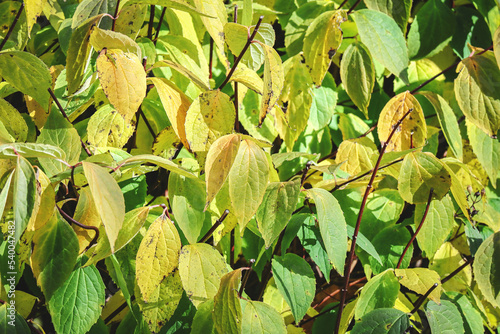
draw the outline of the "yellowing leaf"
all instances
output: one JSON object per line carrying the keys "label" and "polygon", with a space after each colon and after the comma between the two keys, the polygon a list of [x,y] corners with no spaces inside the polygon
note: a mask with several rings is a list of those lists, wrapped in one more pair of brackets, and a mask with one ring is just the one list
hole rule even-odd
{"label": "yellowing leaf", "polygon": [[122,167],[127,166],[144,163],[150,163],[155,164],[160,167],[164,168],[178,174],[194,179],[199,179],[195,175],[173,162],[167,159],[158,156],[146,154],[141,154],[143,155],[138,155],[130,157],[120,161],[119,163]]}
{"label": "yellowing leaf", "polygon": [[465,116],[475,125],[490,136],[496,136],[497,132],[500,128],[500,91],[498,88],[498,82],[500,82],[500,70],[494,55],[490,50],[480,55],[465,58],[457,68],[459,74],[454,83],[455,95],[458,103]]}
{"label": "yellowing leaf", "polygon": [[121,50],[126,53],[133,53],[137,55],[138,59],[142,59],[142,55],[141,50],[138,44],[133,40],[129,37],[121,33],[109,30],[103,30],[96,26],[92,30],[89,41],[96,51],[99,52],[104,48],[111,49],[117,49]]}
{"label": "yellowing leaf", "polygon": [[213,38],[215,44],[222,54],[224,54],[225,39],[224,34],[224,27],[227,22],[227,16],[226,9],[223,2],[218,0],[194,0],[194,2],[196,9],[212,17],[202,16],[201,15],[201,19],[211,37]]}
{"label": "yellowing leaf", "polygon": [[498,249],[500,245],[500,233],[497,232],[485,239],[479,247],[476,253],[473,267],[475,280],[477,281],[479,289],[487,301],[491,303],[495,307],[500,307],[500,296],[498,286],[499,279],[498,274]]}
{"label": "yellowing leaf", "polygon": [[493,39],[494,47],[493,47],[496,60],[499,67],[500,67],[500,25],[495,32],[493,36]]}
{"label": "yellowing leaf", "polygon": [[185,124],[187,140],[192,151],[207,151],[212,143],[221,136],[231,133],[234,126],[235,114],[234,104],[230,100],[229,96],[219,90],[203,92],[197,99],[193,101],[187,112],[186,120]]}
{"label": "yellowing leaf", "polygon": [[426,203],[428,199],[431,187],[434,189],[433,198],[440,199],[449,191],[451,184],[451,178],[443,163],[433,155],[429,153],[415,152],[407,154],[404,159],[400,171],[400,176],[398,184],[398,189],[402,198],[409,203]]}
{"label": "yellowing leaf", "polygon": [[104,92],[109,100],[120,114],[129,122],[137,111],[143,100],[146,94],[146,74],[140,60],[135,54],[129,53],[125,53],[121,50],[103,50],[99,55],[96,63],[99,79]]}
{"label": "yellowing leaf", "polygon": [[304,39],[304,56],[313,81],[316,86],[320,86],[327,71],[330,65],[332,57],[334,56],[342,41],[342,31],[340,28],[341,23],[347,20],[346,12],[342,10],[324,12],[313,20],[307,29]]}
{"label": "yellowing leaf", "polygon": [[213,143],[208,152],[205,165],[207,200],[205,210],[219,191],[226,180],[238,152],[241,139],[240,135],[234,134],[221,137]]}
{"label": "yellowing leaf", "polygon": [[440,299],[441,293],[441,282],[439,274],[436,271],[425,268],[412,268],[408,269],[395,269],[394,273],[399,280],[400,284],[413,291],[417,293],[422,295],[426,293],[435,283],[438,283],[438,287],[433,290],[428,298],[438,303]]}
{"label": "yellowing leaf", "polygon": [[240,268],[224,275],[221,279],[219,290],[214,298],[214,309],[212,314],[214,322],[214,326],[219,333],[241,333],[242,311],[238,293],[238,289],[241,279],[241,275],[242,269]]}
{"label": "yellowing leaf", "polygon": [[[243,307],[242,324],[242,333],[263,334],[267,333],[280,334],[285,334],[287,333],[283,317],[275,308],[263,302],[247,300],[244,309]],[[242,298],[241,301],[245,301]]]}
{"label": "yellowing leaf", "polygon": [[265,194],[269,176],[269,167],[267,158],[263,150],[251,140],[243,140],[240,145],[232,167],[229,173],[229,191],[232,204],[239,222],[243,228],[256,212]]}
{"label": "yellowing leaf", "polygon": [[189,145],[186,137],[185,124],[187,112],[191,102],[185,94],[178,89],[174,88],[166,79],[158,78],[150,78],[151,81],[156,87],[163,106],[172,125],[172,127],[177,135],[181,140],[185,147],[189,149]]}
{"label": "yellowing leaf", "polygon": [[274,107],[280,96],[283,88],[284,80],[284,75],[283,66],[279,54],[271,47],[259,42],[263,47],[265,56],[264,71],[264,75],[263,82],[264,80],[263,94],[259,119],[259,126],[263,123],[264,119],[269,111]]}
{"label": "yellowing leaf", "polygon": [[[435,271],[443,278],[450,274],[465,263],[463,256],[450,242],[445,242],[438,250],[435,254],[434,257],[429,265],[429,269]],[[472,267],[467,266],[449,280],[443,284],[443,289],[446,291],[457,291],[464,293],[468,290],[472,280]]]}
{"label": "yellowing leaf", "polygon": [[230,80],[236,82],[244,84],[247,87],[259,94],[263,94],[264,85],[263,81],[260,77],[256,72],[241,64],[240,64],[235,71]]}
{"label": "yellowing leaf", "polygon": [[126,144],[133,133],[135,128],[134,124],[129,120],[126,119],[109,104],[100,108],[90,118],[87,127],[88,142],[93,146],[100,147],[112,147],[121,148]]}
{"label": "yellowing leaf", "polygon": [[136,276],[137,284],[142,295],[142,300],[146,302],[150,302],[150,298],[159,298],[153,295],[158,286],[177,266],[179,262],[179,253],[181,246],[181,241],[173,222],[164,215],[160,215],[150,226],[139,247],[136,259]]}
{"label": "yellowing leaf", "polygon": [[[75,210],[74,219],[84,225],[88,226],[92,226],[99,227],[101,224],[101,219],[98,212],[94,202],[89,188],[85,187],[80,190],[80,194],[77,205]],[[79,243],[79,253],[85,250],[88,245],[94,239],[96,231],[82,228],[76,225],[73,225],[73,228],[76,233]]]}
{"label": "yellowing leaf", "polygon": [[127,6],[126,6],[120,10],[118,17],[115,22],[115,31],[123,34],[129,37],[133,40],[135,40],[140,31],[146,17],[148,10],[148,6],[144,4],[134,4],[128,5],[128,2],[126,2]]}
{"label": "yellowing leaf", "polygon": [[198,75],[194,73],[183,65],[177,63],[170,60],[163,60],[156,62],[153,66],[153,68],[163,67],[167,66],[175,70],[184,76],[189,79],[197,86],[202,90],[205,91],[211,90],[207,83],[204,82]]}
{"label": "yellowing leaf", "polygon": [[375,164],[376,157],[375,153],[378,153],[376,146],[373,141],[366,137],[362,137],[357,139],[344,140],[340,145],[338,149],[335,161],[337,164],[344,163],[338,167],[351,175],[356,175],[361,172],[372,169]]}
{"label": "yellowing leaf", "polygon": [[18,142],[22,142],[26,141],[28,133],[28,127],[26,122],[18,111],[9,103],[3,99],[0,99],[0,122],[2,122],[10,136],[12,136],[14,140]]}
{"label": "yellowing leaf", "polygon": [[490,180],[493,187],[496,187],[496,183],[500,164],[500,142],[496,139],[490,137],[478,127],[471,122],[467,121],[467,131],[472,148],[479,161],[486,172]]}
{"label": "yellowing leaf", "polygon": [[115,242],[119,232],[122,227],[123,221],[125,214],[125,205],[123,195],[120,188],[113,177],[109,174],[108,170],[95,164],[83,161],[82,163],[85,176],[86,177],[98,212],[104,225],[107,237],[109,241],[112,252],[115,252]]}
{"label": "yellowing leaf", "polygon": [[216,295],[219,289],[221,278],[229,271],[225,261],[221,254],[213,247],[207,244],[195,244],[184,246],[181,250],[179,260],[179,271],[183,287],[187,295],[197,308],[203,302],[212,298]]}
{"label": "yellowing leaf", "polygon": [[28,36],[30,36],[31,31],[38,18],[42,12],[43,10],[44,2],[46,2],[46,0],[27,0],[23,2],[25,2],[26,16],[26,21],[28,25]]}
{"label": "yellowing leaf", "polygon": [[394,126],[411,108],[412,110],[407,117],[403,121],[392,137],[390,142],[387,147],[386,151],[403,151],[412,148],[424,146],[426,141],[427,129],[423,112],[419,103],[414,96],[408,91],[395,95],[385,106],[380,115],[377,129],[380,142],[382,143],[386,142]]}

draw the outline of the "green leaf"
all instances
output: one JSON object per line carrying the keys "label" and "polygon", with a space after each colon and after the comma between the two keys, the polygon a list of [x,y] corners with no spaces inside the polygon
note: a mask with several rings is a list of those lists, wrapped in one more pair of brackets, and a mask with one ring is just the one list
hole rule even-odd
{"label": "green leaf", "polygon": [[323,189],[317,188],[307,190],[307,196],[314,200],[318,214],[319,228],[324,243],[330,260],[334,268],[342,275],[343,273],[347,251],[347,231],[346,224],[343,212],[338,202],[332,194]]}
{"label": "green leaf", "polygon": [[340,28],[341,23],[347,20],[347,13],[343,10],[329,11],[323,13],[314,19],[307,29],[305,34],[303,50],[306,64],[309,69],[313,81],[316,86],[320,86],[334,56],[342,41],[342,31]]}
{"label": "green leaf", "polygon": [[500,264],[499,261],[500,257],[498,256],[500,249],[500,232],[496,232],[488,237],[480,246],[476,252],[475,259],[473,266],[473,271],[475,279],[481,292],[485,299],[495,307],[500,307],[500,280],[498,276]]}
{"label": "green leaf", "polygon": [[245,305],[242,317],[242,328],[241,326],[242,333],[255,334],[285,334],[287,333],[283,317],[278,312],[275,308],[263,302],[247,300]]}
{"label": "green leaf", "polygon": [[89,185],[96,207],[98,213],[103,223],[110,246],[113,253],[115,252],[115,242],[122,226],[125,214],[125,205],[123,195],[117,183],[107,170],[95,164],[87,162],[82,162],[84,173]]}
{"label": "green leaf", "polygon": [[215,329],[220,333],[241,333],[242,311],[240,301],[238,294],[238,289],[241,279],[241,274],[242,268],[226,273],[221,279],[219,289],[214,298],[214,307],[212,315]]}
{"label": "green leaf", "polygon": [[455,30],[455,18],[451,9],[442,2],[438,0],[432,0],[427,2],[420,8],[411,25],[408,37],[408,52],[411,59],[418,59],[435,55],[439,52],[450,42]]}
{"label": "green leaf", "polygon": [[467,121],[466,123],[467,127],[467,132],[472,149],[482,167],[486,172],[490,180],[493,187],[496,187],[496,182],[498,175],[498,167],[500,164],[500,142],[496,139],[490,137],[471,122]]}
{"label": "green leaf", "polygon": [[74,270],[64,284],[56,290],[51,298],[48,302],[49,310],[56,333],[67,333],[84,334],[96,323],[101,313],[101,309],[104,305],[105,301],[105,287],[99,272],[94,265]]}
{"label": "green leaf", "polygon": [[368,119],[368,107],[375,82],[375,69],[373,61],[369,52],[365,46],[360,42],[357,42],[350,45],[346,50],[343,56],[340,66],[340,75],[346,91],[354,103]]}
{"label": "green leaf", "polygon": [[464,321],[464,325],[465,333],[478,334],[484,333],[483,321],[480,313],[472,304],[467,296],[457,292],[453,291],[448,291],[443,298],[450,301],[457,307],[461,314]]}
{"label": "green leaf", "polygon": [[402,198],[406,201],[413,204],[418,203],[426,203],[428,199],[431,188],[435,189],[431,198],[440,199],[449,191],[451,184],[451,178],[443,163],[433,155],[429,153],[417,152],[412,152],[405,156],[401,166],[398,187],[399,192]]}
{"label": "green leaf", "polygon": [[118,162],[120,166],[125,167],[141,163],[141,164],[150,163],[154,164],[160,167],[183,176],[194,179],[199,179],[195,175],[180,166],[169,160],[161,157],[148,154],[142,154],[127,158]]}
{"label": "green leaf", "polygon": [[20,240],[22,235],[27,227],[32,213],[35,206],[35,199],[36,195],[37,181],[34,169],[28,161],[20,155],[17,159],[17,164],[14,175],[13,188],[13,198],[14,220],[16,227],[14,231],[14,240],[16,244]]}
{"label": "green leaf", "polygon": [[[108,14],[113,15],[117,4],[117,0],[83,0],[78,6],[75,11],[73,15],[72,22],[72,29],[79,27],[88,19],[94,17],[99,14],[107,13]],[[110,28],[110,17],[106,23],[107,27],[105,28]]]}
{"label": "green leaf", "polygon": [[397,334],[404,333],[410,326],[410,321],[408,315],[400,310],[389,308],[381,308],[372,311],[364,316],[359,322],[358,320],[350,333],[355,334],[381,334],[385,333],[390,334]]}
{"label": "green leaf", "polygon": [[0,192],[0,219],[2,219],[5,208],[7,201],[11,184],[13,176],[14,176],[15,172],[15,170],[14,170],[10,172],[8,177],[7,177],[2,189]]}
{"label": "green leaf", "polygon": [[0,121],[3,125],[8,133],[15,140],[13,141],[22,142],[26,141],[28,134],[28,127],[26,122],[18,111],[9,103],[3,99],[0,99]]}
{"label": "green leaf", "polygon": [[449,105],[444,98],[437,94],[430,92],[421,92],[432,104],[436,113],[444,135],[455,157],[459,160],[463,160],[463,146],[460,131],[456,117],[453,111]]}
{"label": "green leaf", "polygon": [[52,82],[51,76],[49,70],[43,61],[30,53],[19,51],[8,51],[0,53],[0,76],[18,90],[32,97],[41,105],[44,110],[48,110],[50,96],[48,90],[51,86]]}
{"label": "green leaf", "polygon": [[183,246],[180,252],[179,263],[179,271],[183,287],[187,295],[197,308],[203,302],[212,298],[217,294],[222,277],[229,272],[226,262],[220,253],[213,247],[207,244],[201,244],[196,244]]}
{"label": "green leaf", "polygon": [[440,275],[436,271],[425,268],[410,268],[408,269],[395,269],[394,273],[399,280],[399,283],[409,289],[419,294],[423,295],[437,283],[439,285],[431,293],[428,298],[435,302],[440,302],[441,290]]}
{"label": "green leaf", "polygon": [[168,193],[176,223],[181,229],[188,242],[192,244],[198,242],[205,218],[204,210],[206,199],[206,194],[204,185],[201,183],[192,179],[173,173],[171,173],[169,178],[168,187]]}
{"label": "green leaf", "polygon": [[500,68],[500,27],[498,27],[493,36],[494,50],[494,54],[498,65]]}
{"label": "green leaf", "polygon": [[463,320],[457,307],[451,302],[446,300],[442,300],[440,304],[432,301],[429,302],[426,307],[426,314],[429,324],[432,333],[448,333],[446,332],[455,333],[465,333],[463,324]]}
{"label": "green leaf", "polygon": [[103,30],[98,27],[94,27],[91,32],[89,41],[96,51],[99,52],[104,48],[111,49],[119,49],[126,53],[132,53],[136,54],[139,59],[142,59],[142,54],[141,49],[137,43],[129,37],[121,33],[109,30]]}
{"label": "green leaf", "polygon": [[[7,334],[30,334],[31,331],[27,324],[25,319],[18,313],[16,312],[16,308],[15,304],[10,306],[8,302],[0,306],[0,332]],[[13,300],[14,304],[16,302]]]}
{"label": "green leaf", "polygon": [[291,309],[296,323],[302,320],[314,299],[315,293],[315,281],[314,274],[308,263],[297,255],[292,253],[288,253],[283,256],[275,256],[272,261],[272,270],[275,281],[279,291]]}
{"label": "green leaf", "polygon": [[264,197],[269,179],[269,170],[268,161],[265,152],[252,140],[245,139],[241,142],[232,167],[228,176],[230,198],[234,209],[234,214],[243,228],[256,212]]}
{"label": "green leaf", "polygon": [[334,113],[338,98],[335,82],[331,74],[327,73],[320,87],[315,87],[312,92],[313,94],[313,101],[310,109],[310,113],[308,122],[315,130],[319,130],[325,127],[330,121]]}
{"label": "green leaf", "polygon": [[[9,38],[6,42],[3,50],[20,50],[24,49],[28,40],[28,34],[27,19],[23,12],[19,18]],[[5,1],[0,4],[0,21],[4,26],[9,27],[13,26],[13,23],[19,11],[21,6],[21,2],[9,1]],[[3,41],[8,30],[6,27],[0,34],[0,39]]]}
{"label": "green leaf", "polygon": [[198,308],[195,315],[193,319],[191,331],[192,334],[218,333],[215,331],[212,313],[214,308],[214,302],[213,298],[205,301],[198,305]]}
{"label": "green leaf", "polygon": [[256,218],[260,232],[265,241],[265,247],[267,248],[271,246],[274,241],[285,227],[290,219],[298,201],[300,190],[300,180],[295,181],[281,182],[276,182],[270,183],[267,187],[263,200],[256,213]]}
{"label": "green leaf", "polygon": [[215,90],[202,93],[193,102],[187,111],[187,114],[185,123],[187,140],[192,151],[207,151],[212,143],[217,139],[224,135],[231,133],[234,126],[235,114],[234,104],[230,100],[229,96],[219,90]]}
{"label": "green leaf", "polygon": [[[375,247],[382,261],[382,265],[374,258],[361,254],[358,256],[362,257],[363,263],[369,263],[370,266],[375,275],[391,268],[396,268],[400,257],[411,237],[411,236],[407,229],[398,225],[394,226],[388,227],[378,233],[372,241],[373,246]],[[401,268],[407,268],[413,255],[413,246],[411,245],[403,259],[401,266]]]}
{"label": "green leaf", "polygon": [[33,250],[31,260],[31,265],[33,273],[47,300],[49,300],[57,289],[62,285],[71,274],[77,259],[79,249],[76,234],[66,221],[64,221],[58,212],[54,211],[53,215],[42,228],[36,231],[33,240]]}
{"label": "green leaf", "polygon": [[405,34],[412,5],[412,1],[408,0],[398,1],[400,0],[392,0],[388,1],[380,0],[365,0],[365,3],[368,9],[375,10],[384,13],[393,18],[398,25]]}
{"label": "green leaf", "polygon": [[[358,232],[357,239],[357,246],[370,255],[370,257],[377,261],[380,264],[382,264],[382,260],[376,249],[369,239],[368,239],[360,232]],[[347,223],[347,232],[348,236],[352,241],[354,234],[354,232],[355,228]]]}
{"label": "green leaf", "polygon": [[394,270],[387,270],[371,278],[365,285],[361,291],[355,310],[355,315],[356,319],[362,318],[367,314],[375,309],[388,308],[394,307],[399,292],[400,286],[398,281],[394,274]]}
{"label": "green leaf", "polygon": [[395,21],[390,17],[383,13],[367,9],[363,9],[353,13],[361,40],[367,47],[370,52],[377,61],[398,77],[408,84],[408,76],[407,72],[408,64],[408,53],[405,40],[402,32]]}
{"label": "green leaf", "polygon": [[264,68],[264,75],[263,80],[264,84],[259,119],[259,125],[262,125],[267,113],[271,111],[278,100],[283,89],[284,81],[284,71],[282,62],[280,56],[272,47],[260,42],[258,42],[263,48],[265,57]]}
{"label": "green leaf", "polygon": [[135,4],[141,4],[158,5],[158,6],[170,8],[183,11],[194,14],[198,14],[202,16],[211,17],[209,14],[199,10],[191,6],[182,0],[130,0],[126,2],[125,1],[124,6]]}
{"label": "green leaf", "polygon": [[500,70],[492,51],[488,51],[483,54],[465,58],[457,68],[458,76],[455,80],[454,85],[455,95],[460,108],[469,121],[470,121],[490,136],[496,136],[497,132],[500,128],[500,91],[497,86],[500,79]]}
{"label": "green leaf", "polygon": [[0,145],[0,159],[10,159],[17,158],[18,154],[26,158],[44,158],[44,157],[56,159],[65,159],[65,153],[60,148],[50,145],[30,143],[10,143],[8,144]]}
{"label": "green leaf", "polygon": [[151,297],[153,299],[153,304],[158,297],[157,287],[178,265],[181,243],[179,235],[172,221],[164,215],[162,215],[154,221],[149,228],[140,245],[136,259],[136,280],[144,302],[149,303]]}
{"label": "green leaf", "polygon": [[[423,225],[417,237],[417,241],[425,257],[432,258],[441,245],[444,243],[454,226],[454,207],[450,196],[447,195],[440,200],[432,200],[429,206],[429,210]],[[415,208],[415,213],[414,218],[415,226],[419,226],[426,208],[426,204],[417,204]]]}

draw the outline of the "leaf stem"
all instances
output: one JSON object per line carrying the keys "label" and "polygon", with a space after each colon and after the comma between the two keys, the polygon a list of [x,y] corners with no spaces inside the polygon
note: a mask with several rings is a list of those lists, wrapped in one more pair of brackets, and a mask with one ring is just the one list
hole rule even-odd
{"label": "leaf stem", "polygon": [[227,208],[221,216],[209,230],[201,239],[199,242],[200,243],[204,243],[210,238],[213,233],[220,225],[225,219],[229,213],[229,211]]}
{"label": "leaf stem", "polygon": [[[70,123],[71,123],[68,116],[65,112],[62,106],[57,98],[51,88],[48,88],[48,91],[51,96],[56,104],[58,108],[66,120]],[[79,138],[81,143],[82,148],[83,148],[88,156],[92,156],[92,155],[90,151],[81,138]]]}
{"label": "leaf stem", "polygon": [[96,243],[99,236],[99,228],[95,226],[91,226],[85,225],[79,222],[73,218],[64,211],[58,206],[56,204],[56,207],[60,213],[67,221],[80,227],[87,230],[92,230],[96,233],[94,237],[89,244],[85,249],[85,251],[91,248],[91,246],[95,244]]}
{"label": "leaf stem", "polygon": [[439,284],[438,283],[434,283],[430,289],[428,289],[428,291],[417,300],[413,309],[410,313],[413,314],[419,309],[425,300]]}
{"label": "leaf stem", "polygon": [[21,5],[11,26],[10,26],[8,31],[1,43],[0,46],[0,50],[1,52],[3,48],[10,37],[19,19],[24,8],[24,0],[21,4]]}
{"label": "leaf stem", "polygon": [[248,38],[246,43],[243,49],[240,53],[238,57],[236,59],[229,73],[226,77],[223,83],[220,85],[219,90],[222,90],[229,81],[237,67],[237,66],[253,40],[254,39],[263,20],[264,16],[260,16],[258,21],[251,36]]}
{"label": "leaf stem", "polygon": [[160,30],[163,23],[163,22],[167,7],[164,7],[161,13],[159,21],[156,32],[154,42],[155,47],[159,36]]}
{"label": "leaf stem", "polygon": [[[239,112],[238,93],[238,83],[234,81],[234,97],[235,117],[235,121],[234,128],[236,133],[240,132],[239,131]],[[234,23],[237,23],[238,13],[237,14],[238,6],[239,5],[235,5],[234,12]],[[236,64],[236,59],[235,62]]]}
{"label": "leaf stem", "polygon": [[420,223],[415,232],[407,244],[399,259],[396,269],[399,269],[402,263],[404,257],[409,248],[412,244],[416,238],[417,235],[422,227],[425,220],[427,216],[432,198],[432,197],[434,190],[432,187],[430,190],[428,199],[425,210]]}
{"label": "leaf stem", "polygon": [[114,15],[113,19],[112,26],[111,30],[114,31],[115,31],[115,27],[118,14],[119,7],[120,5],[120,1],[122,0],[117,0],[117,2]]}
{"label": "leaf stem", "polygon": [[151,41],[152,39],[153,26],[155,14],[155,5],[151,5],[150,8],[150,16],[148,24],[147,38],[148,37]]}
{"label": "leaf stem", "polygon": [[336,323],[334,334],[339,334],[340,322],[346,299],[351,269],[352,262],[354,258],[354,252],[362,218],[368,197],[373,186],[374,181],[383,156],[388,145],[391,141],[392,137],[403,121],[414,109],[409,109],[396,124],[393,128],[387,139],[383,145],[369,182],[366,188],[361,205],[352,239],[351,240],[351,247],[344,269],[344,274],[345,280],[344,287],[341,292],[341,298],[339,312]]}
{"label": "leaf stem", "polygon": [[347,15],[348,15],[360,4],[361,0],[357,0],[355,4],[348,10]]}
{"label": "leaf stem", "polygon": [[213,75],[212,71],[213,63],[213,55],[214,41],[211,37],[210,39],[209,56],[209,79],[212,79]]}

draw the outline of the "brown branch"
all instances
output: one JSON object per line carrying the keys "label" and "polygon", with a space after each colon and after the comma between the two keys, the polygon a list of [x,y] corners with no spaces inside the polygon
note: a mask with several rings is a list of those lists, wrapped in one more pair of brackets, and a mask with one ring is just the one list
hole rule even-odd
{"label": "brown branch", "polygon": [[361,0],[357,0],[355,4],[348,10],[347,15],[348,15],[360,4]]}
{"label": "brown branch", "polygon": [[222,223],[229,213],[229,211],[230,210],[226,209],[221,216],[214,224],[209,230],[201,239],[199,242],[200,243],[204,243],[210,238],[213,233],[220,225]]}
{"label": "brown branch", "polygon": [[21,5],[11,26],[10,26],[8,31],[1,43],[0,46],[0,51],[1,51],[10,37],[19,19],[24,8],[24,0],[21,4]]}
{"label": "brown branch", "polygon": [[162,26],[167,7],[164,7],[160,16],[159,22],[157,28],[156,34],[155,35],[154,44],[156,47],[157,40],[159,36],[161,26]]}
{"label": "brown branch", "polygon": [[117,0],[117,2],[114,15],[112,22],[112,26],[111,30],[114,31],[115,31],[116,19],[117,21],[118,16],[118,12],[120,4],[120,1],[122,0]]}
{"label": "brown branch", "polygon": [[441,284],[444,284],[456,275],[466,267],[474,262],[474,258],[470,258],[463,264],[447,276],[443,279],[441,280]]}
{"label": "brown branch", "polygon": [[438,283],[434,283],[432,287],[423,295],[417,300],[413,309],[410,313],[413,314],[419,309],[425,300],[439,284]]}
{"label": "brown branch", "polygon": [[87,230],[92,230],[96,233],[94,237],[89,244],[85,249],[85,251],[91,248],[91,246],[95,244],[96,243],[99,236],[99,231],[98,227],[85,225],[77,221],[69,215],[58,206],[56,204],[56,207],[60,213],[67,221],[80,227]]}
{"label": "brown branch", "polygon": [[151,41],[152,39],[153,26],[155,14],[155,5],[151,5],[150,8],[150,16],[148,24],[147,38],[148,37]]}

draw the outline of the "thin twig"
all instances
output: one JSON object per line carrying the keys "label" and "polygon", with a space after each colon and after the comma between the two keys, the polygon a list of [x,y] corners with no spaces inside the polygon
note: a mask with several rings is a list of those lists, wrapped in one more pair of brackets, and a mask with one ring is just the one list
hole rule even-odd
{"label": "thin twig", "polygon": [[210,39],[209,56],[209,79],[212,79],[213,75],[212,71],[213,63],[213,55],[214,41],[211,37]]}
{"label": "thin twig", "polygon": [[420,223],[415,232],[407,244],[399,259],[396,269],[399,269],[402,263],[404,257],[409,248],[412,244],[423,225],[424,222],[427,216],[429,210],[432,197],[434,190],[435,189],[431,188],[429,194],[428,199],[425,210]]}
{"label": "thin twig", "polygon": [[22,2],[21,5],[11,26],[10,26],[8,31],[1,43],[0,46],[0,50],[1,52],[3,48],[10,37],[19,19],[24,8],[24,2]]}
{"label": "thin twig", "polygon": [[80,227],[87,230],[92,230],[96,233],[94,237],[89,244],[85,249],[85,251],[91,248],[91,246],[95,244],[96,243],[99,236],[99,228],[95,226],[91,226],[85,225],[77,221],[66,213],[60,207],[56,205],[56,207],[60,213],[67,221]]}
{"label": "thin twig", "polygon": [[444,284],[456,275],[466,267],[474,262],[474,258],[470,258],[463,264],[447,276],[443,279],[441,280],[441,284]]}
{"label": "thin twig", "polygon": [[313,163],[313,161],[309,161],[306,163],[306,167],[302,175],[301,180],[301,189],[306,179],[307,174],[310,168]]}
{"label": "thin twig", "polygon": [[235,235],[234,228],[233,228],[230,233],[230,246],[229,263],[230,267],[233,267],[234,265],[234,260],[235,242]]}
{"label": "thin twig", "polygon": [[220,225],[222,223],[229,213],[229,211],[227,208],[221,216],[209,230],[201,239],[199,242],[200,243],[204,243],[210,238],[213,233]]}
{"label": "thin twig", "polygon": [[147,37],[151,40],[152,40],[152,35],[153,27],[155,12],[155,5],[151,5],[150,8],[150,16],[149,20],[148,25]]}
{"label": "thin twig", "polygon": [[263,20],[264,16],[260,16],[258,21],[251,36],[248,38],[246,43],[244,47],[239,55],[236,59],[229,73],[226,77],[223,83],[220,85],[219,90],[222,90],[232,76],[243,56],[247,50],[253,40],[254,39]]}
{"label": "thin twig", "polygon": [[[71,123],[71,122],[68,117],[59,101],[55,95],[51,88],[48,88],[48,91],[51,96],[64,117],[67,121]],[[85,144],[81,138],[80,139],[81,145],[82,147],[85,151],[88,156],[92,156],[91,152],[90,151]]]}
{"label": "thin twig", "polygon": [[339,5],[338,9],[341,9],[348,1],[349,0],[345,0]]}
{"label": "thin twig", "polygon": [[164,16],[166,12],[167,7],[164,7],[161,13],[159,21],[157,28],[156,34],[155,35],[154,44],[156,47],[156,45],[159,35],[162,24],[163,24]]}
{"label": "thin twig", "polygon": [[[127,307],[128,305],[127,301],[125,301],[114,311],[105,319],[104,318],[104,322],[107,326],[111,320]],[[135,300],[135,296],[133,295],[131,295],[130,300],[130,302],[133,302]]]}
{"label": "thin twig", "polygon": [[119,7],[120,5],[120,1],[122,0],[117,0],[117,2],[115,10],[114,17],[112,21],[112,26],[111,30],[114,31],[115,31],[115,27],[118,14]]}
{"label": "thin twig", "polygon": [[357,0],[355,4],[348,10],[347,15],[348,15],[360,4],[361,0]]}
{"label": "thin twig", "polygon": [[156,135],[152,127],[146,117],[144,113],[143,112],[141,107],[139,107],[138,112],[142,117],[147,127],[153,138],[156,138]]}
{"label": "thin twig", "polygon": [[255,259],[250,259],[250,268],[246,271],[242,281],[242,283],[239,290],[238,295],[241,297],[243,293],[245,287],[248,281],[250,275],[253,269],[252,267],[255,262]]}
{"label": "thin twig", "polygon": [[354,252],[356,245],[357,237],[359,232],[361,220],[364,212],[368,196],[370,192],[383,156],[388,145],[391,141],[392,137],[403,121],[414,109],[409,109],[396,124],[392,129],[387,139],[383,145],[369,182],[366,188],[361,205],[353,235],[351,239],[351,247],[344,269],[344,274],[345,280],[344,287],[341,294],[341,299],[338,318],[337,319],[334,334],[339,334],[340,321],[345,304],[351,270],[352,262],[354,258]]}
{"label": "thin twig", "polygon": [[417,300],[413,309],[410,313],[413,314],[418,310],[425,300],[439,284],[438,283],[434,283],[432,287],[423,295]]}

